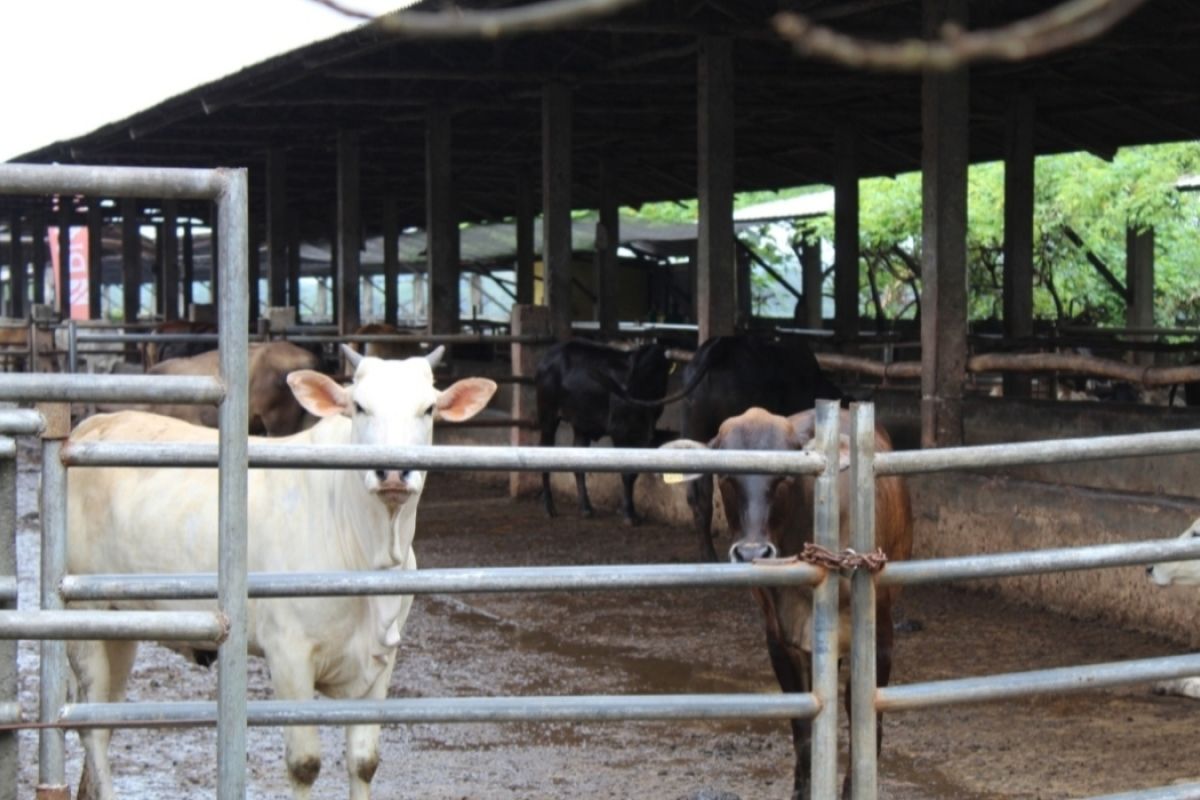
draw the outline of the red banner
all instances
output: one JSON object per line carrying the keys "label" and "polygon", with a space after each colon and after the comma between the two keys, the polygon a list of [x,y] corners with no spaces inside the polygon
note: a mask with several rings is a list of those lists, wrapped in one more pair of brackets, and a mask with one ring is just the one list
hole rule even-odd
{"label": "red banner", "polygon": [[[88,240],[86,227],[71,227],[70,232],[69,272],[70,288],[70,315],[72,319],[81,319],[85,320],[89,318],[88,285]],[[57,227],[49,227],[48,233],[53,269],[53,281],[57,298],[62,289],[59,285],[59,240]]]}

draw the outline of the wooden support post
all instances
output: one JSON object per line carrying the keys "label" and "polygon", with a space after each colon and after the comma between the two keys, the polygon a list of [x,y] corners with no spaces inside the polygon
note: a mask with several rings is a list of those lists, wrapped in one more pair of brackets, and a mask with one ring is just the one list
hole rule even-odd
{"label": "wooden support post", "polygon": [[860,274],[859,186],[858,145],[857,131],[852,125],[842,124],[839,128],[834,146],[835,156],[835,235],[835,253],[834,286],[835,310],[834,329],[838,338],[845,340],[858,336],[860,327],[859,306]]}
{"label": "wooden support post", "polygon": [[698,56],[698,258],[696,288],[696,307],[699,343],[715,336],[733,334],[735,329],[736,286],[733,225],[734,137],[733,46],[730,37],[704,36],[700,41]]}
{"label": "wooden support post", "polygon": [[58,255],[56,303],[60,319],[65,320],[69,319],[71,315],[71,235],[72,203],[64,196],[60,201],[58,220]]}
{"label": "wooden support post", "polygon": [[178,200],[168,199],[163,202],[163,217],[161,241],[162,263],[162,307],[164,320],[177,320],[181,318],[179,302],[179,261],[177,228],[178,224]]}
{"label": "wooden support post", "polygon": [[[122,228],[122,272],[123,322],[133,323],[138,320],[140,309],[141,273],[141,241],[138,217],[138,202],[132,198],[125,198],[121,200]],[[127,360],[132,360],[134,351],[127,350]]]}
{"label": "wooden support post", "polygon": [[751,329],[753,317],[752,268],[753,264],[752,251],[746,247],[737,247],[735,251],[737,288],[736,287],[737,312],[735,328],[743,331]]}
{"label": "wooden support post", "polygon": [[248,226],[247,246],[248,320],[253,331],[261,315],[261,250],[255,235],[256,227],[252,221]]}
{"label": "wooden support post", "polygon": [[353,333],[360,325],[360,266],[361,228],[360,205],[360,159],[359,138],[357,132],[339,131],[337,137],[337,286],[338,330],[343,335]]}
{"label": "wooden support post", "polygon": [[182,313],[186,315],[194,300],[195,260],[195,248],[193,224],[190,218],[184,222],[183,247],[182,282]]}
{"label": "wooden support post", "polygon": [[802,275],[804,302],[803,319],[799,321],[802,326],[813,329],[823,329],[823,268],[821,255],[822,241],[820,237],[814,235],[804,237],[801,252]]}
{"label": "wooden support post", "polygon": [[296,320],[300,323],[302,316],[300,297],[301,255],[302,244],[300,236],[300,225],[294,217],[289,220],[287,233],[288,237],[287,250],[287,303],[296,309]]}
{"label": "wooden support post", "polygon": [[[512,308],[511,329],[514,336],[542,336],[549,337],[553,335],[553,322],[550,308],[543,306],[518,304]],[[511,347],[511,361],[514,376],[532,379],[536,374],[537,366],[550,343],[534,344],[513,343]],[[513,401],[512,418],[536,420],[537,416],[536,388],[528,383],[515,383],[512,392]],[[541,476],[539,472],[510,472],[510,496],[514,497],[537,494],[541,487]],[[515,446],[537,446],[540,441],[540,432],[534,429],[514,427],[511,434],[511,444]]]}
{"label": "wooden support post", "polygon": [[10,260],[11,316],[15,318],[22,318],[28,313],[28,292],[26,280],[26,263],[22,246],[22,218],[19,211],[13,211],[10,218]]}
{"label": "wooden support post", "polygon": [[[968,157],[968,75],[965,68],[939,73],[928,73],[922,77],[922,125],[923,215],[921,329],[922,353],[922,447],[961,446],[963,439],[962,399],[967,349],[966,237]],[[948,21],[966,26],[966,0],[923,0],[925,34],[931,37]]]}
{"label": "wooden support post", "polygon": [[103,253],[103,213],[98,197],[89,197],[87,211],[88,260],[87,269],[89,319],[98,320],[102,318],[102,304],[101,300],[103,283],[102,265]]}
{"label": "wooden support post", "polygon": [[562,83],[551,83],[544,86],[542,123],[543,183],[543,245],[542,249],[544,298],[550,309],[554,336],[562,342],[571,336],[572,232],[571,215],[572,99],[570,89]]}
{"label": "wooden support post", "polygon": [[533,178],[528,167],[521,167],[518,172],[516,182],[516,303],[523,305],[532,305],[534,301],[534,231],[535,215]]}
{"label": "wooden support post", "polygon": [[601,161],[600,204],[595,239],[597,262],[596,289],[597,301],[597,317],[601,336],[615,337],[619,328],[618,299],[618,248],[620,240],[619,206],[615,164],[610,155]]}
{"label": "wooden support post", "polygon": [[434,334],[459,332],[459,234],[453,183],[452,162],[452,119],[450,109],[443,106],[430,108],[427,120],[426,139],[427,224],[428,330]]}
{"label": "wooden support post", "polygon": [[399,227],[398,222],[398,203],[396,193],[389,192],[384,195],[381,210],[381,231],[383,242],[384,318],[386,324],[396,326],[398,318],[398,275],[399,271],[398,244]]}
{"label": "wooden support post", "polygon": [[273,147],[268,150],[266,164],[266,212],[268,259],[268,306],[281,307],[288,305],[287,286],[288,255],[287,250],[288,228],[286,166],[286,156],[281,147]]}
{"label": "wooden support post", "polygon": [[[1155,281],[1154,258],[1155,233],[1153,227],[1142,230],[1127,228],[1126,236],[1127,272],[1126,283],[1129,299],[1126,315],[1127,326],[1133,328],[1155,328],[1154,307]],[[1134,353],[1134,363],[1149,367],[1153,362],[1153,352]]]}
{"label": "wooden support post", "polygon": [[45,210],[38,205],[30,215],[32,243],[31,252],[33,267],[32,277],[33,303],[38,304],[45,304],[46,267],[48,259],[47,235],[48,231]]}
{"label": "wooden support post", "polygon": [[[1023,91],[1010,99],[1006,117],[1005,161],[1003,310],[1005,338],[1010,339],[1029,338],[1033,333],[1033,268],[1035,179],[1034,174],[1034,101],[1031,93]],[[1004,397],[1030,397],[1032,379],[1025,374],[1005,374],[1003,381]]]}

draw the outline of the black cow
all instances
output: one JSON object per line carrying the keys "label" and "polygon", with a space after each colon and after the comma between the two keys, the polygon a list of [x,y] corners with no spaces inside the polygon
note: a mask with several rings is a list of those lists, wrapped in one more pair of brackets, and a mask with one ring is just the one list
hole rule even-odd
{"label": "black cow", "polygon": [[[669,369],[664,346],[650,343],[628,352],[584,340],[572,340],[552,346],[539,363],[536,375],[536,389],[541,446],[553,446],[560,421],[570,422],[574,432],[574,446],[584,447],[606,435],[610,436],[615,447],[648,447],[655,444],[655,426],[663,406],[640,405],[613,393],[606,383],[613,380],[628,390],[628,399],[655,400],[665,395]],[[633,501],[633,489],[637,473],[622,474],[623,490],[622,514],[626,523],[635,524],[638,520]],[[582,515],[589,518],[594,513],[588,496],[584,472],[575,473]],[[543,501],[548,516],[556,514],[548,473],[543,473]]]}
{"label": "black cow", "polygon": [[[684,372],[683,384],[691,389],[684,398],[682,438],[705,442],[712,440],[725,420],[757,406],[777,415],[790,415],[813,408],[817,399],[842,399],[844,395],[823,373],[814,355],[805,342],[797,339],[774,341],[748,335],[713,337],[701,346]],[[703,556],[709,560],[717,560],[712,540],[713,488],[711,477],[705,476],[688,484],[688,499]]]}

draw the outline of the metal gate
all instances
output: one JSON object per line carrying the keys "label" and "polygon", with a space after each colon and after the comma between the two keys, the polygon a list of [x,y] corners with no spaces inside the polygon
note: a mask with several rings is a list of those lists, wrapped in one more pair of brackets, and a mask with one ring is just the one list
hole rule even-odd
{"label": "metal gate", "polygon": [[[42,639],[38,795],[65,797],[64,728],[217,725],[218,798],[245,797],[246,726],[374,723],[643,720],[746,718],[813,718],[813,798],[837,797],[838,582],[813,565],[764,566],[723,564],[420,570],[412,572],[246,574],[247,467],[340,469],[377,467],[450,470],[755,473],[816,475],[816,544],[838,549],[838,410],[835,403],[819,403],[814,452],[776,453],[464,447],[405,448],[247,444],[246,393],[223,389],[246,385],[247,278],[246,181],[244,170],[188,170],[0,165],[0,193],[209,198],[217,203],[221,231],[219,317],[220,379],[160,376],[8,375],[0,384],[0,400],[40,402],[36,411],[0,412],[0,436],[39,433],[42,442],[43,528],[40,610],[0,610],[0,639]],[[751,586],[808,585],[815,587],[813,689],[812,693],[387,699],[379,701],[246,702],[246,606],[248,597]],[[1200,557],[1200,541],[1169,541],[897,563],[874,576],[862,569],[852,574],[853,639],[851,645],[853,796],[858,800],[877,798],[876,713],[1200,674],[1200,654],[881,688],[875,686],[874,590],[876,586],[1126,565]],[[66,576],[66,479],[70,466],[218,467],[220,478],[218,575]],[[221,664],[217,703],[66,704],[65,638],[173,639],[218,642]],[[875,476],[1195,451],[1200,450],[1200,431],[909,452],[874,454],[873,406],[861,403],[853,409],[851,459],[853,548],[862,553],[873,549]],[[71,401],[220,403],[218,446],[185,444],[89,443],[65,448]],[[15,527],[14,444],[0,437],[0,529],[0,603],[14,604],[17,589],[9,546]],[[218,599],[218,612],[134,612],[65,610],[69,601],[112,599],[213,599]],[[0,722],[21,719],[6,668],[16,657],[0,650]],[[16,762],[14,737],[0,736],[0,777]],[[1198,785],[1142,793],[1145,798],[1196,796]]]}

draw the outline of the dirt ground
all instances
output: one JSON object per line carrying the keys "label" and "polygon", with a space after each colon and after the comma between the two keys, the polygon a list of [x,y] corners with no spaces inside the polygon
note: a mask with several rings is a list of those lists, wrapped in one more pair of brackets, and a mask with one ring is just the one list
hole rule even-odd
{"label": "dirt ground", "polygon": [[[393,696],[637,693],[776,692],[756,608],[746,591],[692,591],[418,597],[391,685]],[[728,800],[790,797],[791,746],[785,723],[773,722],[417,725],[385,728],[382,738],[382,763],[372,786],[378,798],[644,798]],[[897,800],[1085,797],[1200,778],[1200,737],[1195,736],[1200,708],[1193,701],[1155,696],[1145,686],[1058,697],[911,712],[885,718],[882,795]],[[570,500],[560,502],[561,519],[548,521],[534,501],[510,502],[501,491],[450,475],[431,476],[422,503],[416,546],[421,567],[691,562],[696,547],[689,530],[652,525],[626,529],[611,513],[580,521]],[[898,634],[894,683],[1180,653],[1184,649],[1168,641],[1003,603],[962,589],[935,587],[908,591],[900,614],[921,623],[920,631]],[[211,730],[117,731],[111,748],[118,792],[125,797],[207,798],[215,786],[215,733]],[[131,700],[212,699],[217,675],[161,648],[145,645],[135,666]],[[279,729],[250,729],[250,798],[287,798]],[[37,554],[36,473],[27,461],[21,466],[20,535],[21,607],[35,607]],[[329,799],[347,794],[340,730],[323,730],[325,762],[313,796]],[[36,644],[20,644],[21,702],[28,716],[36,712]],[[36,779],[36,736],[22,733],[21,797],[31,797]],[[251,697],[270,696],[262,661],[252,659]],[[68,735],[68,778],[78,780],[82,748]]]}

